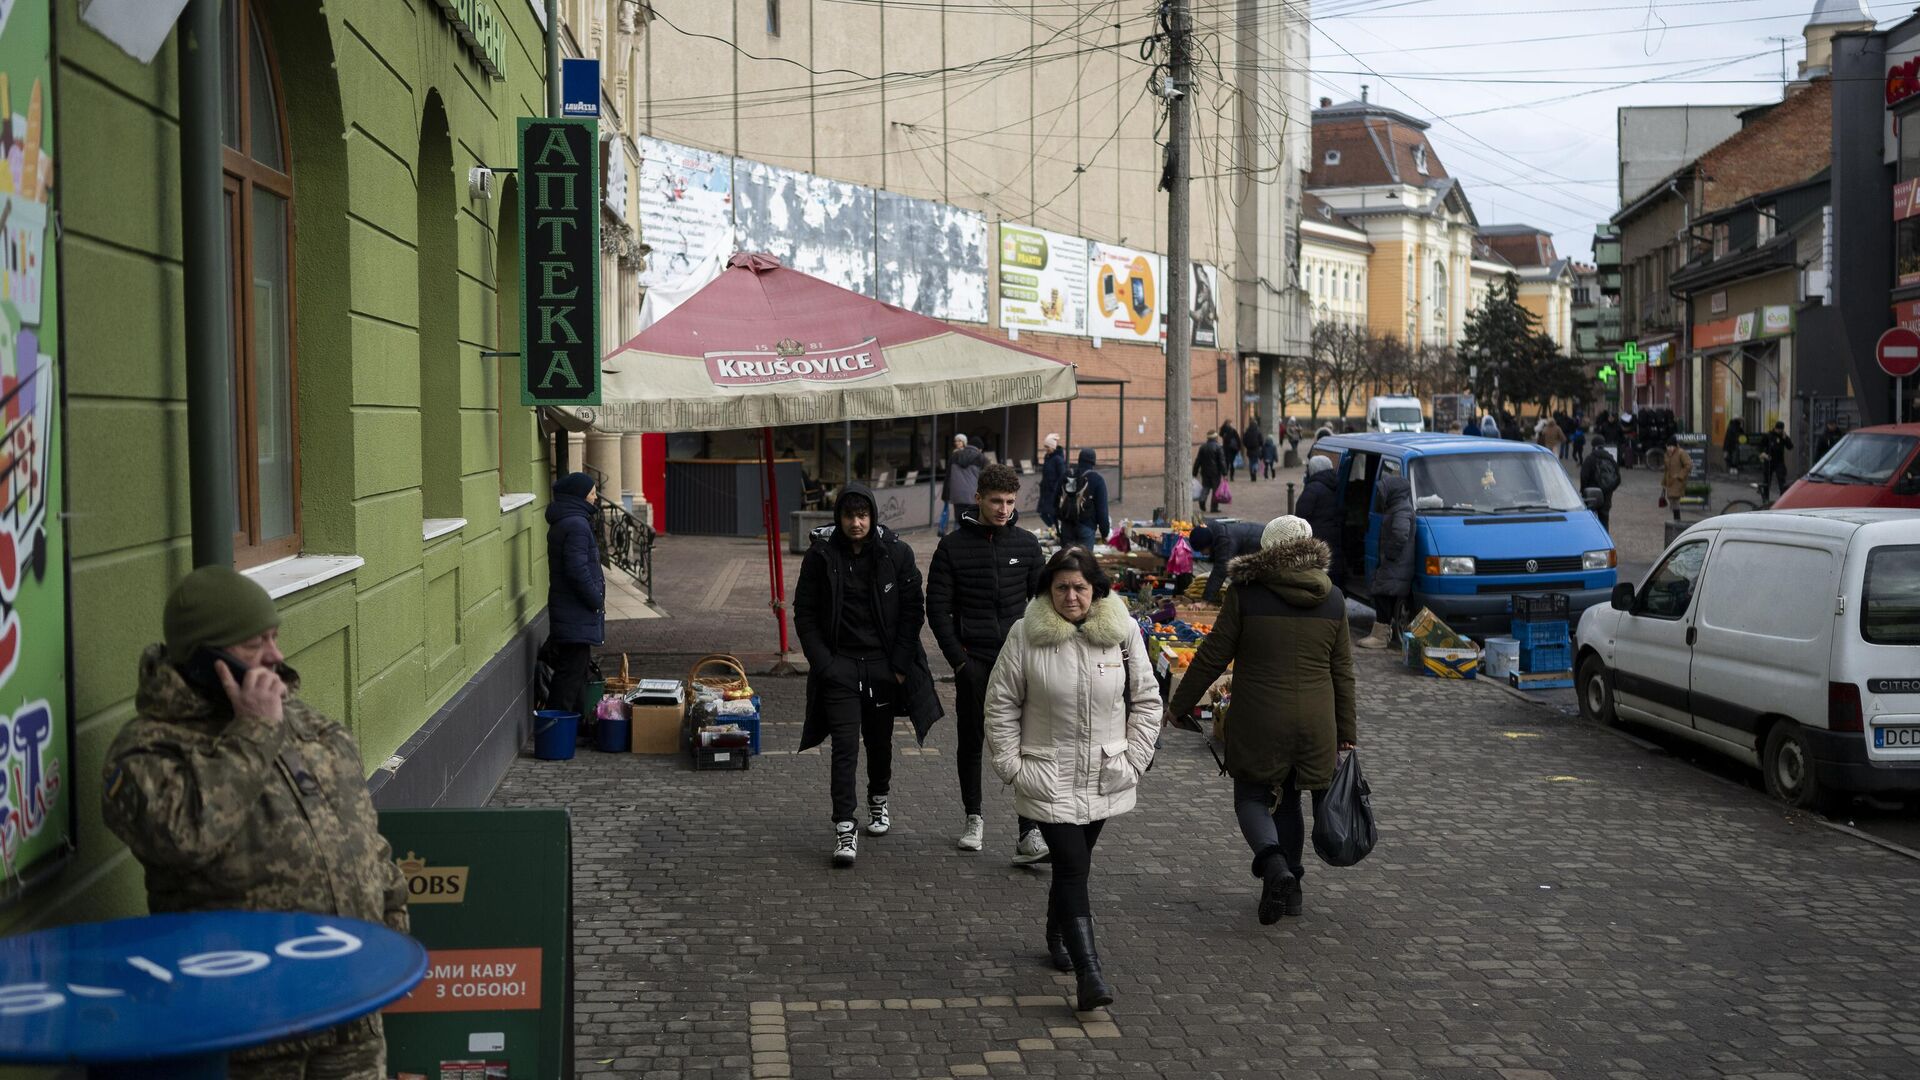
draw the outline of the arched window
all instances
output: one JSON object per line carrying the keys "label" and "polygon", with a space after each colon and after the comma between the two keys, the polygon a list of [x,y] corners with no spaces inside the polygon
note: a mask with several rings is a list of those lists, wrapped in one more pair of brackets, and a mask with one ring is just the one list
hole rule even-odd
{"label": "arched window", "polygon": [[1326,266],[1322,265],[1319,269],[1318,274],[1318,287],[1317,291],[1320,297],[1324,300],[1328,297],[1328,278]]}
{"label": "arched window", "polygon": [[223,15],[223,85],[222,110],[225,238],[232,313],[226,345],[233,371],[232,414],[235,452],[236,564],[246,567],[298,552],[300,545],[299,481],[294,339],[292,324],[292,231],[294,190],[278,70],[253,0],[228,0]]}

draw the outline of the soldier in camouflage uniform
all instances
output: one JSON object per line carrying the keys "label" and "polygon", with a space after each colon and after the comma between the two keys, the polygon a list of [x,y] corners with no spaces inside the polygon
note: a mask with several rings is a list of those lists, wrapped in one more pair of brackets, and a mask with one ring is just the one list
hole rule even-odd
{"label": "soldier in camouflage uniform", "polygon": [[[277,647],[278,612],[262,587],[228,568],[208,567],[193,572],[176,587],[165,608],[166,644],[150,646],[141,657],[137,710],[110,748],[104,768],[104,818],[144,866],[150,911],[154,913],[228,909],[305,912],[359,918],[407,931],[406,884],[377,825],[356,743],[345,729],[294,697],[299,682]],[[381,1080],[386,1076],[384,1035],[377,1013],[312,1035],[234,1053],[228,1074],[236,1080]],[[238,679],[225,663],[209,661],[214,648],[245,665]]]}

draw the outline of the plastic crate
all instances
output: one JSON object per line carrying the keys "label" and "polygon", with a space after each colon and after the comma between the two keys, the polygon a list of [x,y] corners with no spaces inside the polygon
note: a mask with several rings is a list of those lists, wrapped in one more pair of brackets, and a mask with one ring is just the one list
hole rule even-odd
{"label": "plastic crate", "polygon": [[1562,642],[1527,645],[1523,643],[1520,647],[1518,674],[1533,674],[1569,671],[1571,667],[1572,651],[1570,642]]}
{"label": "plastic crate", "polygon": [[746,748],[724,748],[720,749],[698,748],[694,755],[694,768],[701,771],[712,770],[744,770],[751,767],[752,753]]}
{"label": "plastic crate", "polygon": [[1513,622],[1559,621],[1564,623],[1570,621],[1571,612],[1570,597],[1564,593],[1516,594],[1510,600]]}
{"label": "plastic crate", "polygon": [[1536,674],[1524,674],[1516,672],[1508,677],[1510,685],[1521,690],[1536,690],[1570,688],[1575,684],[1570,672],[1555,672]]}
{"label": "plastic crate", "polygon": [[1564,645],[1570,642],[1569,623],[1564,620],[1560,621],[1512,622],[1510,636],[1524,648],[1539,646]]}

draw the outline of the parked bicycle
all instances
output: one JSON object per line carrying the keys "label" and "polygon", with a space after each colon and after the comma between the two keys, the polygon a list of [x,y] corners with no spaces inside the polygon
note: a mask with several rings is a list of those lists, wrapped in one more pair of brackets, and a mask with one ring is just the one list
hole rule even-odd
{"label": "parked bicycle", "polygon": [[1723,506],[1721,513],[1726,514],[1757,511],[1770,509],[1774,502],[1774,498],[1763,493],[1759,484],[1750,482],[1747,486],[1757,493],[1757,497],[1753,499],[1741,498],[1730,500]]}

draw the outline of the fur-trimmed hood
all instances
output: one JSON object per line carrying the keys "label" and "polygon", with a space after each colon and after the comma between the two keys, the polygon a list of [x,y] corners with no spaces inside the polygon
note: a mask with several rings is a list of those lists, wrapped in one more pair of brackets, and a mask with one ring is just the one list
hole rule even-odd
{"label": "fur-trimmed hood", "polygon": [[[1102,648],[1123,646],[1127,640],[1132,619],[1124,602],[1110,594],[1094,602],[1084,625],[1085,634],[1091,643]],[[1071,639],[1078,628],[1056,612],[1048,595],[1042,594],[1029,602],[1024,618],[1026,641],[1039,647],[1054,647]]]}
{"label": "fur-trimmed hood", "polygon": [[1236,585],[1261,584],[1274,591],[1290,604],[1299,607],[1313,607],[1325,600],[1333,586],[1327,571],[1331,560],[1331,551],[1325,543],[1312,537],[1299,537],[1233,560],[1228,567],[1229,578]]}

